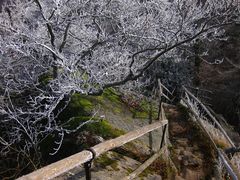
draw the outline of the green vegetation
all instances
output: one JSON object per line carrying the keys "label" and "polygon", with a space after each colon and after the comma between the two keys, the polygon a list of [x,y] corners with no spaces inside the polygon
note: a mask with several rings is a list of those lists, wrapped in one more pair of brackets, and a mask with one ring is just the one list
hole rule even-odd
{"label": "green vegetation", "polygon": [[146,119],[148,119],[149,115],[149,113],[145,111],[138,111],[134,110],[132,111],[133,115],[133,118]]}
{"label": "green vegetation", "polygon": [[[68,105],[60,115],[59,114],[58,120],[62,122],[64,128],[71,130],[75,130],[78,126],[91,119],[93,122],[84,125],[78,130],[77,134],[83,130],[88,132],[92,136],[96,135],[101,137],[105,139],[110,139],[115,138],[124,134],[124,131],[113,127],[107,120],[101,119],[97,117],[92,117],[92,114],[94,107],[100,104],[104,108],[108,108],[104,106],[108,106],[111,105],[112,107],[115,102],[114,108],[117,104],[120,108],[121,102],[120,95],[116,93],[113,89],[107,89],[102,96],[89,96],[77,94],[77,93],[72,95],[71,100]],[[54,134],[50,134],[47,138],[43,140],[40,146],[43,155],[47,157],[52,150],[52,144],[54,144]],[[81,144],[81,147],[76,148],[76,143],[74,139],[70,141],[69,140],[64,141],[62,149],[64,149],[62,153],[61,151],[58,155],[64,154],[67,149],[81,149],[88,148],[91,141]],[[105,103],[108,102],[111,98],[111,103]],[[70,134],[68,138],[72,138]]]}
{"label": "green vegetation", "polygon": [[126,133],[122,130],[112,127],[110,123],[106,120],[102,120],[97,118],[93,118],[89,116],[80,116],[74,118],[68,123],[64,126],[67,128],[71,130],[76,128],[81,124],[91,119],[95,121],[95,122],[85,124],[80,130],[84,129],[92,134],[98,135],[104,138],[104,139],[115,138],[124,134]]}
{"label": "green vegetation", "polygon": [[133,116],[133,118],[146,119],[150,118],[149,117],[150,109],[149,101],[148,103],[147,100],[144,99],[142,100],[139,102],[138,101],[134,107],[130,107],[130,111],[132,112]]}
{"label": "green vegetation", "polygon": [[76,93],[77,94],[72,95],[71,100],[67,107],[59,116],[59,121],[60,119],[63,123],[64,122],[69,119],[73,117],[77,117],[81,119],[81,120],[85,118],[87,116],[91,116],[92,111],[94,107],[93,103],[89,100],[88,96],[81,95]]}
{"label": "green vegetation", "polygon": [[[124,134],[124,131],[112,127],[110,123],[106,120],[102,120],[98,118],[92,118],[92,110],[93,112],[94,106],[101,105],[101,108],[108,109],[113,112],[118,114],[122,112],[125,107],[122,99],[122,95],[112,88],[105,89],[101,96],[89,96],[77,94],[72,95],[71,100],[67,108],[59,115],[59,119],[64,123],[69,119],[72,118],[71,121],[65,124],[64,127],[71,130],[74,129],[83,123],[90,119],[94,120],[95,122],[84,125],[79,131],[84,130],[88,131],[93,134],[101,136],[104,138],[114,138]],[[149,102],[145,99],[138,103],[138,107],[130,108],[134,118],[138,118],[147,119],[149,118]],[[157,111],[156,106],[152,106],[153,112],[153,118],[157,116]]]}
{"label": "green vegetation", "polygon": [[50,81],[51,80],[53,79],[52,75],[49,71],[49,73],[45,73],[40,76],[39,76],[38,80],[40,84],[45,85],[47,85]]}
{"label": "green vegetation", "polygon": [[102,95],[102,102],[103,102],[102,104],[104,108],[106,108],[110,109],[116,114],[120,114],[122,112],[123,108],[123,103],[121,99],[121,94],[116,91],[116,90],[112,88],[109,88],[105,90],[104,91]]}
{"label": "green vegetation", "polygon": [[110,166],[114,171],[118,171],[119,170],[118,166],[118,162],[122,157],[123,159],[123,156],[115,152],[110,151],[110,154],[109,152],[101,155],[97,158],[94,162],[95,165],[101,167],[101,168],[105,168],[106,166]]}
{"label": "green vegetation", "polygon": [[99,121],[95,123],[91,123],[86,125],[87,126],[83,129],[87,129],[86,130],[93,133],[94,134],[99,135],[104,138],[107,139],[111,138],[115,138],[124,134],[126,133],[122,130],[112,127],[110,123],[109,122],[105,120],[100,120],[102,121]]}
{"label": "green vegetation", "polygon": [[132,173],[134,170],[133,169],[128,167],[129,168],[126,168],[128,174]]}
{"label": "green vegetation", "polygon": [[149,119],[150,115],[151,112],[152,119],[157,119],[158,111],[158,106],[155,104],[150,104],[145,98],[143,99],[139,102],[138,103],[136,106],[137,107],[130,107],[130,111],[132,112],[133,116],[133,118],[145,119]]}
{"label": "green vegetation", "polygon": [[103,98],[104,96],[104,98],[109,100],[113,103],[117,104],[121,103],[121,94],[116,92],[116,90],[112,88],[109,88],[105,90],[104,91],[102,95]]}
{"label": "green vegetation", "polygon": [[117,154],[113,152],[113,157],[108,157],[110,156],[106,153],[101,155],[96,159],[94,163],[98,166],[102,167],[103,168],[107,167],[105,166],[110,166],[114,171],[118,171],[119,170],[118,165],[118,160],[120,157],[119,155],[119,158]]}

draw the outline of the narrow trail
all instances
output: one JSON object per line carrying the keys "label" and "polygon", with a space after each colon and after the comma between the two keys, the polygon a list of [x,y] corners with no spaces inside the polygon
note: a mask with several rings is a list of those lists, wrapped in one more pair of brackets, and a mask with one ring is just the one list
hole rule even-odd
{"label": "narrow trail", "polygon": [[207,142],[207,140],[195,124],[189,120],[185,112],[178,107],[171,106],[166,109],[166,113],[168,117],[169,121],[169,136],[172,146],[170,152],[172,160],[178,170],[178,172],[174,179],[196,180],[205,179],[210,179],[212,175],[214,166],[212,161],[213,153]]}
{"label": "narrow trail", "polygon": [[[160,180],[164,179],[179,180],[185,179],[188,180],[194,180],[211,179],[214,166],[212,160],[213,159],[211,149],[208,144],[206,137],[201,132],[191,121],[188,121],[188,117],[183,108],[176,106],[166,105],[165,112],[169,121],[169,136],[172,146],[167,146],[170,151],[170,156],[177,170],[177,172],[172,168],[172,164],[168,164],[168,161],[163,161],[164,159],[160,158],[153,163],[149,168],[135,179],[146,180]],[[137,168],[149,157],[149,141],[148,134],[138,140],[123,147],[117,150],[110,151],[102,155],[95,160],[92,167],[92,179],[99,180],[123,179]],[[103,113],[107,119],[112,119],[111,124],[115,127],[126,131],[130,131],[144,125],[148,124],[148,120],[144,120],[133,118],[130,112],[126,111],[122,111],[115,114],[107,111]],[[54,179],[59,180],[70,180],[85,179],[85,172],[82,166],[80,166],[57,178]],[[160,144],[159,137],[162,132],[155,132],[154,145],[156,140]]]}

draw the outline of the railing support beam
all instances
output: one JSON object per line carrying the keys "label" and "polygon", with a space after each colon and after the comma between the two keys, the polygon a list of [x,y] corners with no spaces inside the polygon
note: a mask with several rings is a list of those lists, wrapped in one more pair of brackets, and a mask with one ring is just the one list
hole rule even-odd
{"label": "railing support beam", "polygon": [[167,123],[165,126],[164,124],[163,131],[160,145],[160,149],[162,149],[164,143],[165,137],[167,127]]}

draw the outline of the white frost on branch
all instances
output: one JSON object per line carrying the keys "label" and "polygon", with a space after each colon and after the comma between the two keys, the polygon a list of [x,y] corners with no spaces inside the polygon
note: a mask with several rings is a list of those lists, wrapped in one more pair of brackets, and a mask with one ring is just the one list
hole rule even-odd
{"label": "white frost on branch", "polygon": [[[2,99],[0,103],[1,121],[1,138],[9,144],[20,143],[23,149],[29,152],[31,148],[37,149],[39,143],[51,132],[63,132],[63,128],[57,120],[57,116],[66,106],[70,100],[70,95],[76,92],[83,94],[92,94],[101,92],[104,88],[121,85],[127,82],[134,80],[143,75],[143,72],[151,66],[153,62],[162,57],[177,57],[180,51],[177,47],[190,45],[196,38],[219,38],[223,32],[221,27],[239,21],[239,0],[209,0],[202,2],[198,0],[93,0],[29,0],[11,0],[2,9],[0,16],[0,91]],[[5,143],[1,143],[1,152],[5,151]],[[62,107],[58,107],[61,102],[66,104]]]}

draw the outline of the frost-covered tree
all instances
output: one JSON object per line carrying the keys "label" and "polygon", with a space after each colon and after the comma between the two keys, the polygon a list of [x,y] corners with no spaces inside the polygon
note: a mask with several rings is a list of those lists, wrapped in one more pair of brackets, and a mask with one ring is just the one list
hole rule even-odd
{"label": "frost-covered tree", "polygon": [[18,148],[25,153],[33,149],[38,152],[38,144],[50,133],[57,132],[62,138],[68,131],[62,127],[61,122],[57,122],[56,117],[67,104],[72,93],[91,94],[100,94],[104,88],[121,85],[139,78],[157,60],[168,57],[180,57],[182,52],[180,47],[189,45],[197,38],[206,38],[210,39],[221,38],[224,31],[221,27],[235,22],[239,20],[239,0],[112,0],[9,0],[2,8],[0,15],[0,86],[1,98],[0,102],[1,122],[0,153],[8,153],[12,145],[19,144]]}

